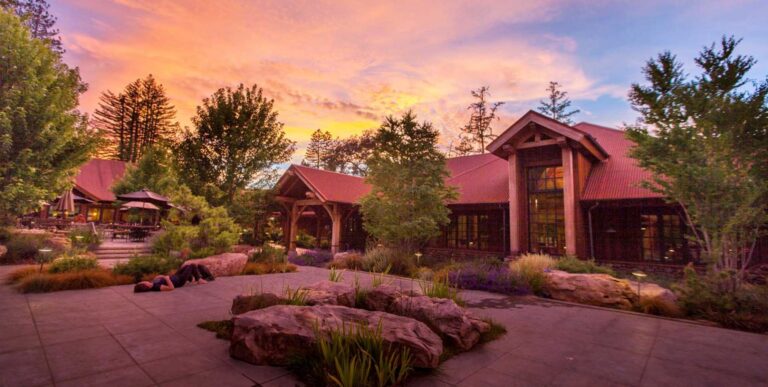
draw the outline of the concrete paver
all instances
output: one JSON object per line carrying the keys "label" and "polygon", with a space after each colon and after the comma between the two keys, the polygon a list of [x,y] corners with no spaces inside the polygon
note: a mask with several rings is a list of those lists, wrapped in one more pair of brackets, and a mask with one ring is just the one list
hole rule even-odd
{"label": "concrete paver", "polygon": [[[171,292],[134,294],[131,286],[30,295],[18,294],[6,284],[0,287],[0,385],[7,386],[151,386],[295,386],[299,381],[284,368],[252,365],[228,357],[228,343],[195,326],[201,321],[227,319],[234,295],[262,291],[282,292],[286,285],[296,287],[327,279],[328,270],[303,267],[297,273],[219,278],[208,285],[189,285]],[[640,386],[718,385],[765,386],[768,378],[768,336],[747,333],[602,309],[577,306],[524,297],[509,297],[483,292],[467,291],[462,293],[468,308],[477,315],[489,317],[506,326],[508,333],[497,340],[448,360],[436,371],[417,375],[409,383],[414,386],[466,386],[617,385]],[[365,287],[371,284],[370,274],[346,272],[343,280],[351,283],[356,276]],[[393,279],[394,283],[406,289],[419,288],[410,279]],[[1,267],[0,277],[13,268]]]}

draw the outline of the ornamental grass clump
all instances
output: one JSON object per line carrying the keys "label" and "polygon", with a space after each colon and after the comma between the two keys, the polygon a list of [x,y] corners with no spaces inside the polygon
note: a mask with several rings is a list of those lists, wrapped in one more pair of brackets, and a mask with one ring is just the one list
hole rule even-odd
{"label": "ornamental grass clump", "polygon": [[428,282],[424,281],[420,282],[421,293],[426,296],[433,298],[440,298],[453,300],[457,305],[464,305],[464,301],[460,297],[458,289],[451,285],[448,279],[436,279]]}
{"label": "ornamental grass clump", "polygon": [[67,256],[56,259],[49,265],[47,271],[50,273],[57,273],[72,272],[97,269],[99,267],[97,259],[95,258],[84,256]]}
{"label": "ornamental grass clump", "polygon": [[352,270],[363,270],[363,257],[360,253],[354,252],[347,252],[333,259],[328,265],[329,268],[343,269]]}
{"label": "ornamental grass clump", "polygon": [[510,269],[512,273],[519,276],[532,292],[536,294],[543,294],[546,282],[546,271],[550,270],[555,267],[556,263],[555,259],[548,255],[544,254],[524,254],[514,261],[510,263]]}
{"label": "ornamental grass clump", "polygon": [[129,284],[133,283],[133,278],[127,276],[115,275],[109,271],[104,269],[91,269],[78,271],[58,273],[40,273],[30,272],[29,275],[19,278],[16,285],[17,290],[22,293],[38,293],[68,290],[73,290],[99,288],[110,286]]}
{"label": "ornamental grass clump", "polygon": [[602,274],[607,274],[612,276],[616,276],[616,273],[609,267],[597,264],[593,259],[587,260],[582,260],[573,256],[566,256],[556,260],[555,269],[564,271],[570,273]]}
{"label": "ornamental grass clump", "polygon": [[254,253],[249,257],[249,262],[286,262],[286,256],[284,248],[281,246],[276,246],[269,243],[265,243],[261,248],[261,249]]}
{"label": "ornamental grass clump", "polygon": [[340,282],[343,278],[343,270],[339,271],[338,272],[335,268],[331,268],[329,274],[329,281],[334,282]]}
{"label": "ornamental grass clump", "polygon": [[295,265],[289,263],[281,262],[250,262],[246,264],[243,270],[242,275],[259,275],[277,273],[283,273],[294,272],[298,269]]}
{"label": "ornamental grass clump", "polygon": [[388,272],[395,275],[409,276],[416,271],[415,256],[408,252],[393,248],[381,246],[377,246],[367,251],[363,258],[362,265],[363,270],[380,273],[389,268]]}
{"label": "ornamental grass clump", "polygon": [[375,328],[362,324],[344,325],[327,333],[316,331],[317,340],[314,354],[301,360],[301,365],[296,364],[300,369],[297,373],[305,377],[310,384],[321,385],[330,385],[342,387],[363,386],[376,386],[380,387],[402,385],[413,370],[411,365],[412,357],[409,348],[394,348],[383,341],[382,333],[381,323]]}

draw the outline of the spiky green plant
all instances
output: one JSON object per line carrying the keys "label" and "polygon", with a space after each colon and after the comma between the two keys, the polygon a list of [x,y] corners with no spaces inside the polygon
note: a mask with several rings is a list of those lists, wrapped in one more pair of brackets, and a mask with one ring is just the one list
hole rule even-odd
{"label": "spiky green plant", "polygon": [[292,289],[289,285],[286,285],[284,290],[285,304],[288,305],[303,306],[307,304],[306,299],[307,301],[308,290],[297,287],[296,289]]}
{"label": "spiky green plant", "polygon": [[343,270],[338,270],[338,272],[335,268],[331,268],[330,272],[329,273],[329,280],[332,282],[341,282],[341,281],[343,277]]}
{"label": "spiky green plant", "polygon": [[429,282],[424,281],[420,282],[421,291],[423,295],[434,298],[438,298],[451,299],[459,305],[463,305],[464,303],[459,294],[459,291],[456,287],[452,286],[447,278],[439,278]]}
{"label": "spiky green plant", "polygon": [[372,275],[372,287],[376,287],[380,286],[384,284],[389,284],[393,281],[387,279],[386,275],[387,276],[391,268],[392,267],[388,265],[382,272],[374,272]]}

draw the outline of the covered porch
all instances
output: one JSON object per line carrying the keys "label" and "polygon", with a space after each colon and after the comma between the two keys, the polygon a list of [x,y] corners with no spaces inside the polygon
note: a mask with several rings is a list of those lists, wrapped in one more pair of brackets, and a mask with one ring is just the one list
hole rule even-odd
{"label": "covered porch", "polygon": [[289,251],[295,251],[297,246],[297,237],[300,231],[310,234],[320,242],[330,234],[330,250],[332,254],[351,249],[363,249],[365,244],[365,236],[356,199],[362,195],[350,196],[350,190],[359,192],[362,185],[359,178],[352,177],[351,185],[338,184],[339,176],[348,176],[301,166],[293,165],[285,173],[278,182],[276,200],[282,207],[281,213],[284,241]]}

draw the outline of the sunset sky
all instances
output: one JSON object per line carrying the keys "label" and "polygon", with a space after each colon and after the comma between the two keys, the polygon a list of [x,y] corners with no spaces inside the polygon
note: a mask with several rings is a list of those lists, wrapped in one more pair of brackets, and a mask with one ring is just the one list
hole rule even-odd
{"label": "sunset sky", "polygon": [[646,60],[662,50],[670,49],[688,64],[699,49],[726,34],[744,38],[740,50],[759,59],[751,77],[762,79],[768,74],[768,1],[495,1],[438,1],[426,2],[316,1],[178,0],[51,0],[51,10],[58,18],[68,64],[78,66],[90,90],[81,98],[82,111],[92,112],[102,90],[120,91],[128,82],[151,73],[163,84],[178,110],[178,121],[187,126],[199,102],[220,87],[257,83],[273,98],[289,137],[300,142],[295,161],[300,160],[310,133],[318,127],[342,137],[376,127],[384,116],[411,109],[443,130],[443,144],[447,144],[467,118],[466,106],[472,101],[468,91],[483,85],[491,86],[492,100],[505,101],[501,119],[493,126],[497,134],[522,113],[537,106],[550,80],[558,81],[569,91],[575,106],[583,110],[575,119],[616,127],[637,118],[625,99],[630,83],[642,80],[641,68]]}

